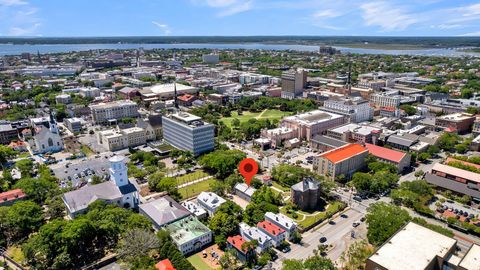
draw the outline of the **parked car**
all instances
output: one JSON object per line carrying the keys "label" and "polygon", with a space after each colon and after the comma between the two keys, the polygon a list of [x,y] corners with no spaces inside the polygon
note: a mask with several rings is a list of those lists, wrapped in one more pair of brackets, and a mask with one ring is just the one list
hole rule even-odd
{"label": "parked car", "polygon": [[321,242],[319,243],[324,243],[328,240],[327,239],[326,237],[321,237],[319,241]]}
{"label": "parked car", "polygon": [[291,248],[288,246],[285,247],[280,250],[284,253],[287,253],[291,251]]}
{"label": "parked car", "polygon": [[352,224],[353,227],[357,227],[361,224],[359,222],[355,222]]}
{"label": "parked car", "polygon": [[356,201],[361,202],[362,200],[363,199],[359,196],[355,196],[352,198]]}

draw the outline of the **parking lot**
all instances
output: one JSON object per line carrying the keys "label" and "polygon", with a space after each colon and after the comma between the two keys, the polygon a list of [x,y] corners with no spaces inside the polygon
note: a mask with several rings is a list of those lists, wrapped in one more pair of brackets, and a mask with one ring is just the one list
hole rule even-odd
{"label": "parking lot", "polygon": [[108,175],[109,163],[108,158],[114,154],[112,153],[103,153],[102,155],[98,155],[88,158],[84,158],[75,160],[65,161],[55,164],[51,165],[51,168],[56,177],[58,177],[62,182],[60,187],[67,187],[70,185],[73,187],[77,187],[86,181],[94,175],[102,177],[105,175]]}

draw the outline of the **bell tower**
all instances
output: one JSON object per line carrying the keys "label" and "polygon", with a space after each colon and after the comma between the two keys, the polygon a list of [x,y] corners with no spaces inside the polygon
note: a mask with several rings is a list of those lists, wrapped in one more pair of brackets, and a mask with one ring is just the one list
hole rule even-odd
{"label": "bell tower", "polygon": [[110,172],[110,178],[112,182],[113,180],[118,187],[119,187],[127,185],[129,183],[128,178],[127,172],[128,172],[126,165],[126,158],[123,156],[114,156],[109,159],[110,165],[109,174]]}

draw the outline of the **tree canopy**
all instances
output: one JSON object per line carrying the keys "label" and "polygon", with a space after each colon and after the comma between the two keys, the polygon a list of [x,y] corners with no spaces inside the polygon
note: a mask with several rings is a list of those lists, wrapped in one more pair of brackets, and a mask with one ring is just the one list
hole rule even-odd
{"label": "tree canopy", "polygon": [[215,151],[204,155],[199,159],[199,164],[203,166],[207,170],[213,172],[219,179],[224,179],[233,173],[236,169],[241,160],[247,157],[244,152],[237,150],[217,150]]}
{"label": "tree canopy", "polygon": [[393,205],[381,202],[370,205],[367,210],[366,221],[368,228],[367,237],[369,242],[377,246],[381,245],[397,231],[409,221],[410,221],[410,217],[407,211],[402,209],[398,206]]}

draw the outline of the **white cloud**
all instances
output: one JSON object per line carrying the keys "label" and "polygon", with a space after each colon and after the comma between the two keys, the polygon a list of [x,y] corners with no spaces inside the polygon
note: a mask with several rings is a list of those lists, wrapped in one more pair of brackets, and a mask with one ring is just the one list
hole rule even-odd
{"label": "white cloud", "polygon": [[313,17],[318,18],[333,18],[338,17],[342,15],[343,15],[341,11],[330,9],[325,9],[327,10],[322,10],[317,12],[313,14]]}
{"label": "white cloud", "polygon": [[12,6],[27,5],[28,3],[28,2],[21,0],[0,0],[0,6]]}
{"label": "white cloud", "polygon": [[38,16],[38,9],[31,5],[28,1],[22,0],[0,0],[0,31],[6,35],[15,36],[22,36],[39,35],[38,31],[41,26],[41,21]]}
{"label": "white cloud", "polygon": [[41,26],[41,24],[39,23],[35,23],[35,24],[29,27],[26,27],[14,26],[9,29],[9,35],[14,36],[24,36],[33,34],[37,29],[37,28]]}
{"label": "white cloud", "polygon": [[229,16],[248,11],[253,9],[253,0],[192,0],[193,4],[205,5],[212,8],[219,10],[217,14],[218,17],[224,17]]}
{"label": "white cloud", "polygon": [[156,26],[161,29],[164,35],[169,35],[171,34],[171,30],[169,26],[167,24],[163,24],[155,21],[152,21],[152,24],[156,25]]}
{"label": "white cloud", "polygon": [[440,24],[438,25],[432,25],[431,28],[442,29],[440,30],[450,29],[461,28],[466,26],[459,24]]}
{"label": "white cloud", "polygon": [[413,16],[407,13],[402,9],[398,7],[392,5],[386,2],[380,1],[361,4],[360,7],[363,12],[362,16],[367,26],[379,26],[383,32],[387,32],[403,30],[419,21],[413,17]]}

